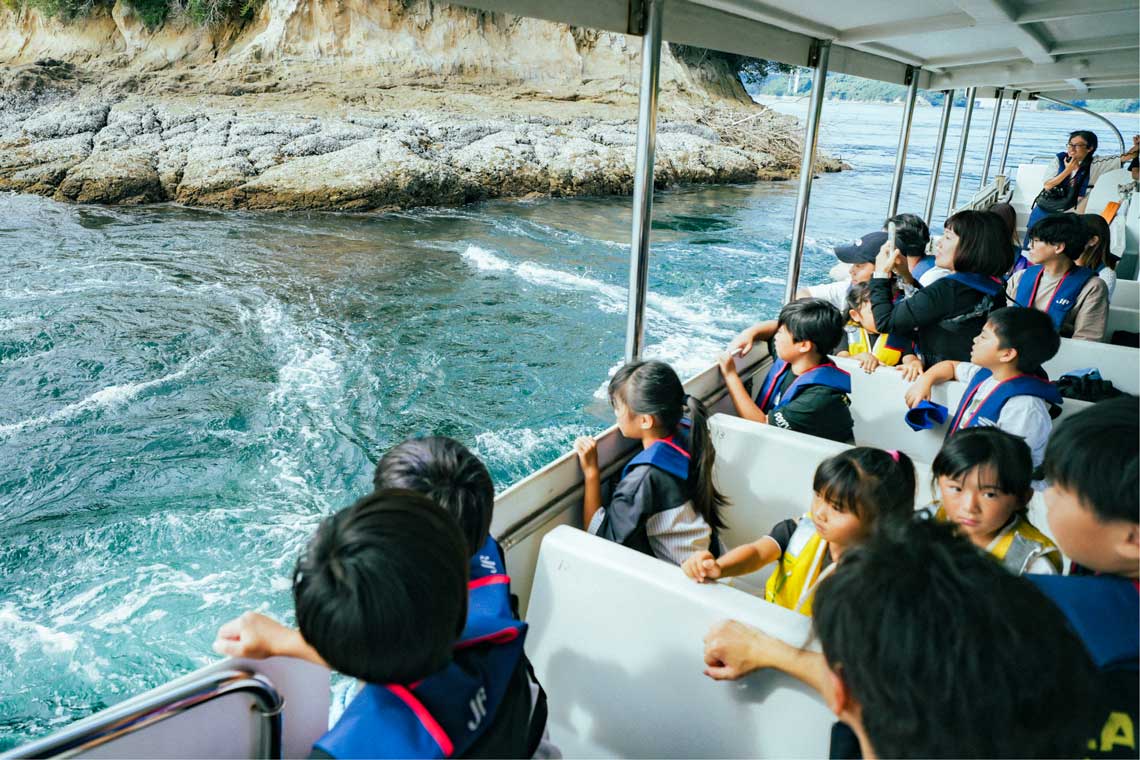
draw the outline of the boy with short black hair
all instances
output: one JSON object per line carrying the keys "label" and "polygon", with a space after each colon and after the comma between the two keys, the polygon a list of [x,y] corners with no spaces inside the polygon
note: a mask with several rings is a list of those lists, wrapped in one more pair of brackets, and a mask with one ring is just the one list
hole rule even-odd
{"label": "boy with short black hair", "polygon": [[906,403],[911,408],[930,397],[931,388],[937,384],[954,380],[967,384],[957,411],[951,419],[947,435],[964,428],[991,425],[1023,438],[1030,447],[1034,467],[1040,465],[1052,426],[1051,408],[1060,407],[1062,399],[1055,386],[1038,375],[1042,364],[1058,352],[1060,341],[1047,315],[1032,309],[1007,307],[991,312],[981,332],[974,340],[969,362],[942,361],[923,373],[906,392]]}
{"label": "boy with short black hair", "polygon": [[1011,574],[944,523],[918,519],[874,534],[868,541],[844,553],[835,572],[819,584],[813,607],[813,628],[823,653],[804,650],[733,620],[716,624],[705,637],[706,674],[717,680],[733,680],[762,667],[780,669],[814,688],[841,721],[855,733],[863,757],[912,758],[947,757],[1010,757],[1041,758],[1080,757],[1097,684],[1093,663],[1054,605],[1023,578]]}
{"label": "boy with short black hair", "polygon": [[1133,396],[1123,396],[1097,404],[1059,423],[1048,443],[1042,470],[1049,485],[1045,493],[1049,524],[1058,547],[1074,562],[1069,576],[1029,577],[1059,606],[1085,644],[1100,672],[1103,689],[1096,720],[1087,735],[1086,757],[1137,757],[1140,735],[1140,628],[1140,483],[1140,457],[1136,443],[1140,437],[1140,400]]}
{"label": "boy with short black hair", "polygon": [[1030,246],[1024,255],[1033,265],[1010,276],[1006,291],[1011,301],[1023,307],[1037,309],[1049,315],[1055,328],[1062,336],[1081,340],[1100,341],[1104,338],[1109,308],[1107,284],[1092,270],[1074,263],[1083,254],[1089,232],[1079,215],[1064,213],[1047,216],[1037,222],[1028,232]]}
{"label": "boy with short black hair", "polygon": [[779,314],[774,340],[777,359],[753,400],[736,370],[733,356],[729,353],[721,357],[720,366],[728,392],[738,415],[747,419],[842,442],[853,442],[853,421],[849,408],[850,376],[831,361],[827,354],[844,339],[844,320],[838,309],[821,299],[800,299],[786,305]]}
{"label": "boy with short black hair", "polygon": [[[323,520],[293,571],[293,596],[299,628],[297,650],[262,653],[297,656],[327,665],[358,680],[360,688],[338,721],[314,746],[314,757],[386,757],[433,758],[456,757],[529,757],[537,746],[532,728],[530,691],[522,649],[528,627],[509,616],[468,617],[467,544],[454,518],[428,498],[410,490],[380,490]],[[243,628],[235,622],[222,627],[214,647],[226,655],[259,656],[241,649]]]}

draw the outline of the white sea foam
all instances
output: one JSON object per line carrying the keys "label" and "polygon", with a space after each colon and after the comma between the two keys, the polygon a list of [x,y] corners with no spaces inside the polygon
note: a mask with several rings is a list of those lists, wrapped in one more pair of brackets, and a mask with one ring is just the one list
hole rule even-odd
{"label": "white sea foam", "polygon": [[197,364],[216,351],[216,348],[210,348],[190,360],[179,370],[151,380],[109,386],[93,393],[78,401],[66,405],[51,413],[0,426],[0,436],[10,435],[31,427],[38,427],[72,418],[86,411],[105,409],[126,403],[146,391],[185,377]]}
{"label": "white sea foam", "polygon": [[506,463],[515,464],[524,463],[541,449],[556,441],[559,445],[573,441],[576,437],[590,434],[597,431],[583,425],[565,425],[535,429],[527,427],[496,430],[483,432],[476,436],[475,446],[476,452],[489,461],[496,463]]}
{"label": "white sea foam", "polygon": [[78,643],[77,637],[22,618],[19,614],[15,605],[9,602],[0,604],[0,642],[6,643],[13,653],[15,660],[19,661],[23,655],[35,649],[44,654],[51,655],[70,654],[76,650]]}
{"label": "white sea foam", "polygon": [[[479,270],[509,272],[532,284],[568,291],[588,293],[593,295],[599,309],[608,313],[622,313],[626,311],[628,298],[626,287],[609,284],[586,275],[563,271],[529,261],[514,264],[484,249],[471,245],[461,255],[463,259]],[[715,324],[725,322],[735,324],[742,321],[740,315],[722,307],[713,306],[710,299],[703,301],[697,296],[679,297],[650,292],[647,297],[647,317],[664,327],[672,325],[674,329],[689,330],[705,336],[726,337],[725,329]]]}
{"label": "white sea foam", "polygon": [[505,271],[510,270],[511,266],[508,262],[502,259],[490,252],[477,246],[470,245],[461,253],[461,257],[469,264],[475,268],[482,271]]}

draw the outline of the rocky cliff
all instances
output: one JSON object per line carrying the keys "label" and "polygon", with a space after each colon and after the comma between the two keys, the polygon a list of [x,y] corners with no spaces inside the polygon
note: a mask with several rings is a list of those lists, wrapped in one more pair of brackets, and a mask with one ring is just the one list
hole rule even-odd
{"label": "rocky cliff", "polygon": [[[250,20],[202,27],[178,16],[151,30],[122,1],[69,23],[44,18],[35,10],[0,8],[0,188],[82,202],[117,203],[175,202],[224,208],[364,210],[469,201],[502,196],[630,193],[632,187],[639,39],[461,8],[430,0],[267,0]],[[727,65],[717,57],[679,56],[663,50],[656,180],[658,185],[785,178],[797,172],[800,129],[795,121],[753,104]],[[823,161],[816,169],[836,169],[835,162]]]}

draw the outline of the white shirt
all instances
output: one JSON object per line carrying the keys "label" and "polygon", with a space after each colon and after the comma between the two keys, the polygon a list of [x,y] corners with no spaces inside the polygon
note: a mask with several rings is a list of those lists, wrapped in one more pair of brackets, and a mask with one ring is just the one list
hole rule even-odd
{"label": "white shirt", "polygon": [[950,274],[950,270],[936,266],[935,265],[918,278],[919,283],[923,288],[928,287],[936,281]]}
{"label": "white shirt", "polygon": [[1111,298],[1115,288],[1117,280],[1117,275],[1115,271],[1106,266],[1098,272],[1098,276],[1105,282],[1108,288],[1108,297]]}
{"label": "white shirt", "polygon": [[809,286],[807,290],[811,297],[827,301],[836,307],[844,315],[848,314],[846,304],[847,294],[851,286],[851,279],[817,285]]}
{"label": "white shirt", "polygon": [[[1047,404],[1041,399],[1034,396],[1019,395],[1009,399],[1002,408],[995,427],[1023,438],[1030,447],[1034,468],[1041,464],[1052,425]],[[999,383],[991,376],[982,382],[973,397],[962,419],[963,424],[967,421]],[[968,362],[960,362],[955,369],[956,380],[968,384],[972,378],[981,368]],[[979,418],[980,425],[992,424]]]}

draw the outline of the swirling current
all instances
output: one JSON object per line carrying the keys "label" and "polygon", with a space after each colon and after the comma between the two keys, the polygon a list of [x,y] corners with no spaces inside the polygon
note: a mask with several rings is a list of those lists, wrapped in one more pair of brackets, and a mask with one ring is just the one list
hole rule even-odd
{"label": "swirling current", "polygon": [[[375,215],[226,213],[173,207],[110,208],[64,205],[36,197],[0,194],[0,685],[0,751],[212,661],[210,645],[218,624],[249,608],[290,618],[290,566],[320,518],[368,491],[374,462],[386,448],[410,435],[432,433],[457,436],[485,459],[500,489],[556,457],[579,435],[597,432],[612,421],[600,390],[624,350],[630,199],[548,199]],[[701,370],[742,325],[774,313],[781,301],[796,187],[794,182],[660,192],[655,202],[646,354],[672,362],[684,376]],[[893,106],[830,105],[822,143],[855,167],[815,183],[803,281],[820,282],[834,263],[831,246],[878,227],[884,214],[900,111]],[[1011,162],[1056,151],[1068,130],[1098,125],[1073,114],[1025,113]],[[919,110],[901,209],[921,210],[938,113]],[[975,189],[987,118],[976,118],[966,192]]]}

